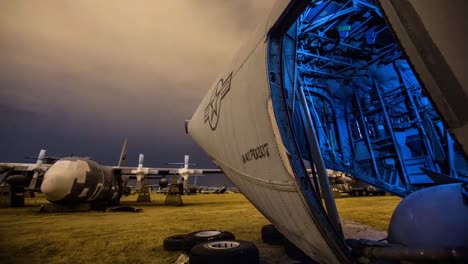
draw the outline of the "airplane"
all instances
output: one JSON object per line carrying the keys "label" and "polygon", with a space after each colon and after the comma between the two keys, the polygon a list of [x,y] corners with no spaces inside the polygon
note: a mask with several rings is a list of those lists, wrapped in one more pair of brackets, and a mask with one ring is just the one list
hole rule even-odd
{"label": "airplane", "polygon": [[[0,169],[6,173],[1,181],[7,183],[14,189],[42,192],[45,198],[52,203],[57,204],[102,203],[107,203],[111,205],[118,205],[122,195],[126,194],[128,179],[132,176],[137,178],[144,174],[147,177],[161,178],[165,171],[154,168],[144,168],[140,162],[139,167],[125,167],[126,153],[126,140],[125,140],[119,162],[117,166],[104,166],[86,157],[67,157],[59,159],[52,164],[44,164],[43,160],[47,151],[41,149],[36,164],[20,163],[0,163]],[[24,204],[24,201],[19,205]]]}
{"label": "airplane", "polygon": [[[185,122],[185,130],[259,211],[288,239],[312,259],[320,263],[386,263],[394,260],[428,262],[466,262],[468,257],[468,205],[462,201],[468,199],[468,107],[468,86],[465,72],[468,59],[465,45],[467,1],[455,1],[374,0],[277,0],[250,40],[246,43],[209,89],[191,118]],[[386,241],[345,240],[326,169],[342,171],[366,183],[403,198],[393,213]],[[309,177],[303,159],[316,168],[315,176]],[[444,179],[456,179],[455,183],[439,185],[434,176]]]}
{"label": "airplane", "polygon": [[135,178],[137,182],[137,188],[141,188],[141,181],[148,178],[159,179],[159,185],[163,188],[167,186],[168,182],[165,176],[170,175],[180,174],[184,177],[197,173],[211,173],[217,170],[208,169],[188,170],[188,163],[186,168],[181,169],[175,168],[148,168],[143,166],[144,159],[144,155],[140,154],[138,167],[129,167],[125,166],[127,140],[125,140],[123,146],[119,162],[117,166],[104,166],[88,158],[80,157],[70,157],[62,158],[51,164],[42,164],[46,151],[41,149],[36,164],[18,163],[0,163],[0,171],[6,173],[0,181],[8,183],[18,192],[18,188],[34,191],[39,191],[43,193],[46,199],[52,203],[65,205],[83,203],[88,203],[99,204],[106,203],[110,205],[119,205],[121,196],[130,194],[128,183],[130,178]]}
{"label": "airplane", "polygon": [[205,174],[219,174],[223,172],[219,169],[189,169],[190,164],[191,165],[196,165],[189,162],[189,155],[185,155],[184,158],[184,163],[167,163],[170,165],[183,165],[183,167],[179,169],[175,169],[170,171],[171,174],[177,174],[181,176],[183,187],[184,192],[187,193],[189,189],[188,185],[188,181],[190,176],[194,176],[195,178],[195,184],[196,186],[196,181],[198,176],[202,176]]}
{"label": "airplane", "polygon": [[[165,175],[171,175],[180,176],[180,181],[182,184],[182,190],[180,194],[189,193],[189,188],[188,183],[189,177],[194,176],[195,178],[195,184],[196,186],[197,177],[202,176],[206,174],[220,174],[223,172],[219,169],[190,169],[189,166],[198,165],[189,162],[190,156],[185,154],[183,163],[166,163],[169,165],[183,165],[183,168],[168,168]],[[145,180],[145,174],[137,174],[137,181],[135,187],[135,191],[140,191],[142,186],[141,182]],[[148,184],[147,187],[156,187],[158,186],[162,188],[166,187],[168,184],[167,178],[162,180],[160,180],[158,185],[154,185]],[[139,159],[139,163],[142,164],[144,159],[144,155],[140,153]]]}

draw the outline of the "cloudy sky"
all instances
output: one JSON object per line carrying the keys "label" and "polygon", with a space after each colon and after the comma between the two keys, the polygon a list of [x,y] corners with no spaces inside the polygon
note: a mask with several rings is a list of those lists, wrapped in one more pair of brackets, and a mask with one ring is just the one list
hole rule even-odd
{"label": "cloudy sky", "polygon": [[91,157],[100,163],[113,165],[117,162],[123,140],[127,136],[129,165],[136,165],[139,152],[145,153],[145,166],[160,166],[168,162],[182,161],[184,153],[191,154],[191,160],[203,166],[213,166],[207,157],[184,131],[184,120],[189,118],[216,77],[220,68],[225,67],[241,44],[246,41],[259,22],[265,18],[274,0],[140,0],[136,1],[122,0],[50,0],[34,1],[2,0],[0,6],[0,161],[22,162],[25,155],[37,155],[40,148],[45,148],[50,156],[82,155]]}

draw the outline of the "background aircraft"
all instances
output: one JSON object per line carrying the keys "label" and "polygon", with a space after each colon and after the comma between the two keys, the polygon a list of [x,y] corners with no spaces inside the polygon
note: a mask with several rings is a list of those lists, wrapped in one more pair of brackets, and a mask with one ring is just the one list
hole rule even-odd
{"label": "background aircraft", "polygon": [[[343,263],[390,260],[411,261],[466,262],[468,249],[468,231],[467,199],[468,195],[468,118],[468,84],[465,77],[467,56],[464,38],[468,24],[463,22],[468,8],[467,1],[451,1],[449,5],[443,1],[387,0],[328,1],[278,0],[251,40],[243,46],[228,68],[221,72],[186,126],[188,132],[239,189],[290,241],[319,263]],[[341,171],[388,192],[405,197],[396,209],[390,222],[388,243],[355,241],[348,244],[343,235],[326,168]],[[454,179],[455,184],[438,185],[429,174]],[[318,180],[308,176],[303,160],[316,167]]]}
{"label": "background aircraft", "polygon": [[[183,168],[168,168],[167,171],[164,171],[164,175],[172,175],[176,177],[181,177],[176,181],[179,186],[180,194],[191,194],[196,193],[196,189],[197,179],[198,176],[203,176],[206,174],[219,174],[223,172],[219,169],[190,169],[189,166],[197,165],[195,164],[189,163],[189,155],[184,155],[184,163],[166,163],[172,165],[183,165]],[[142,183],[148,187],[152,188],[157,187],[164,189],[169,183],[170,179],[164,178],[160,179],[157,185],[152,184],[148,184],[147,178],[142,164],[144,159],[144,155],[140,153],[139,160],[139,165],[137,169],[133,171],[136,175],[136,181],[135,186],[129,186],[136,192],[142,191]],[[195,176],[194,188],[190,189],[188,181],[190,176]],[[128,181],[128,177],[125,177],[126,181]],[[165,191],[160,190],[161,193]],[[130,190],[127,191],[130,193]]]}
{"label": "background aircraft", "polygon": [[43,160],[46,152],[44,149],[40,151],[36,164],[18,163],[0,163],[0,169],[4,173],[1,182],[7,183],[12,186],[12,191],[20,196],[18,201],[13,200],[20,204],[13,203],[12,205],[21,205],[21,199],[24,199],[20,193],[25,190],[32,191],[41,191],[47,200],[53,203],[60,204],[95,203],[108,203],[112,205],[119,204],[121,196],[129,193],[130,189],[127,185],[130,178],[135,178],[139,190],[141,187],[141,181],[149,178],[158,179],[162,179],[159,184],[163,187],[167,186],[168,180],[162,177],[166,175],[180,175],[187,178],[192,174],[215,173],[220,173],[220,170],[212,169],[205,170],[203,169],[193,170],[188,168],[188,156],[186,156],[186,163],[182,169],[176,168],[151,168],[143,166],[144,155],[140,154],[138,167],[129,167],[125,166],[126,156],[126,140],[125,140],[119,162],[117,166],[104,166],[88,158],[78,157],[70,157],[62,158],[51,164],[43,164]]}
{"label": "background aircraft", "polygon": [[[197,164],[195,164],[189,163],[189,155],[185,155],[184,158],[184,162],[182,163],[169,163],[167,164],[174,165],[183,165],[183,167],[179,169],[174,169],[170,171],[170,174],[177,174],[181,176],[182,180],[183,188],[184,192],[187,192],[189,188],[188,187],[188,181],[190,176],[196,176],[194,177],[202,176],[205,174],[218,174],[223,172],[219,169],[190,169],[189,166],[192,165],[192,166]],[[196,185],[196,178],[194,184]]]}

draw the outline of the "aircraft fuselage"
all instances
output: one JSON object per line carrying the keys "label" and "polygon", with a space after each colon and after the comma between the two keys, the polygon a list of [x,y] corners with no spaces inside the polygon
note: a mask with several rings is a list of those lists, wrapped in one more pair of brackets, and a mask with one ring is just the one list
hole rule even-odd
{"label": "aircraft fuselage", "polygon": [[[318,263],[348,263],[355,262],[343,235],[327,175],[326,168],[342,171],[382,189],[407,198],[410,203],[393,218],[407,221],[391,231],[407,238],[419,238],[410,245],[399,237],[388,244],[417,248],[426,246],[417,232],[401,231],[412,224],[410,219],[429,219],[422,209],[417,217],[405,209],[420,206],[430,212],[434,209],[442,220],[421,232],[429,233],[438,238],[429,248],[450,248],[466,246],[466,240],[453,242],[452,238],[466,232],[466,214],[456,207],[464,201],[458,196],[456,202],[435,206],[435,200],[451,201],[448,194],[467,189],[461,185],[428,187],[435,184],[422,169],[459,180],[467,179],[468,163],[465,159],[468,153],[467,90],[466,78],[461,78],[467,59],[461,32],[466,31],[466,23],[462,23],[467,6],[465,1],[452,1],[449,6],[444,1],[389,0],[329,1],[277,0],[268,17],[213,84],[186,126],[186,130],[226,175],[271,223],[290,241]],[[319,180],[310,180],[303,161],[316,168]],[[436,198],[430,190],[420,188],[437,188],[445,193],[444,199]],[[437,257],[443,262],[451,257],[449,251]],[[444,239],[431,229],[444,230]],[[400,258],[408,257],[400,250]]]}
{"label": "aircraft fuselage", "polygon": [[119,177],[115,176],[110,168],[101,165],[91,160],[83,158],[63,158],[58,161],[49,168],[45,174],[41,187],[42,192],[48,201],[59,204],[90,202],[107,202],[118,201],[121,195],[122,184]]}

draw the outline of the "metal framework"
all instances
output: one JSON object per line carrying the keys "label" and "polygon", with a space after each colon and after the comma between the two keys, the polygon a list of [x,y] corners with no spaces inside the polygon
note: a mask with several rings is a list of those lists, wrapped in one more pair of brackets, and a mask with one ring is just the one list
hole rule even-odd
{"label": "metal framework", "polygon": [[[419,188],[432,185],[433,181],[426,175],[425,171],[468,181],[468,163],[454,144],[450,136],[423,90],[381,13],[372,0],[325,1],[312,1],[308,8],[302,13],[294,26],[297,32],[288,34],[288,38],[295,38],[295,66],[283,64],[284,71],[294,77],[293,85],[285,86],[285,92],[293,98],[288,104],[292,117],[297,106],[307,110],[316,129],[317,138],[326,168],[343,171],[395,194],[403,196]],[[307,126],[307,120],[302,120],[303,125],[293,124],[299,142],[307,142],[308,135],[301,129]],[[310,154],[304,146],[301,152],[305,159],[311,159]],[[301,105],[301,89],[306,97],[307,105]],[[290,48],[290,44],[284,45],[283,49]]]}

